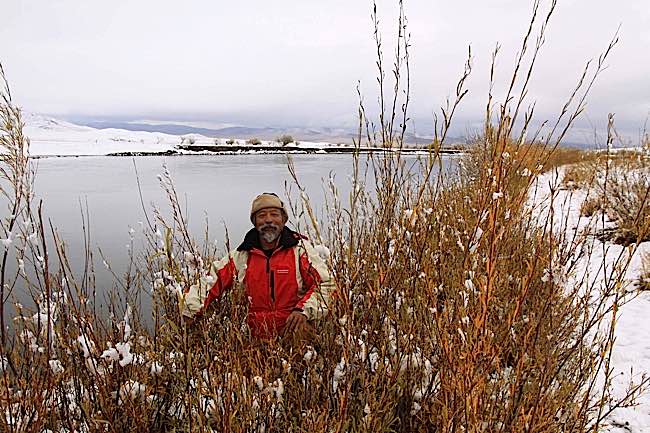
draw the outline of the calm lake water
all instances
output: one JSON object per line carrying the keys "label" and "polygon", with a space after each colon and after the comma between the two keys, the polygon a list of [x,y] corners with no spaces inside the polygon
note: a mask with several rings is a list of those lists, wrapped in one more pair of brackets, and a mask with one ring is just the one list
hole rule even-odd
{"label": "calm lake water", "polygon": [[[37,170],[35,185],[37,200],[43,198],[43,213],[51,222],[67,245],[68,257],[75,272],[82,273],[85,254],[82,227],[82,212],[89,212],[91,247],[95,252],[95,265],[98,289],[113,287],[114,281],[104,268],[96,251],[99,247],[117,274],[122,274],[128,262],[127,246],[130,241],[129,229],[133,227],[136,249],[142,238],[140,223],[146,220],[139,196],[134,161],[138,173],[145,206],[151,219],[153,204],[168,214],[169,206],[158,178],[166,164],[187,214],[191,232],[199,240],[203,238],[206,217],[210,228],[210,242],[216,241],[223,251],[224,223],[228,228],[232,248],[236,247],[251,226],[249,214],[251,200],[260,192],[276,192],[285,200],[285,187],[292,184],[285,155],[207,155],[203,156],[141,157],[87,157],[47,158],[35,160]],[[324,199],[324,181],[333,173],[336,177],[336,182],[344,195],[349,191],[349,179],[352,172],[352,157],[348,155],[293,155],[296,172],[317,211],[322,210]],[[407,160],[415,162],[416,156],[406,156]],[[454,165],[448,158],[445,162],[447,167]],[[295,185],[291,196],[297,197]]]}

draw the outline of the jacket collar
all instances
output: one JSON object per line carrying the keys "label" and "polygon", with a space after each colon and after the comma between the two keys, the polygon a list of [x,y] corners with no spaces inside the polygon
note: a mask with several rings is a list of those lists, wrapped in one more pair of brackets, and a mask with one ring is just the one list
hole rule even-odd
{"label": "jacket collar", "polygon": [[[239,251],[250,251],[253,249],[257,249],[262,250],[259,234],[256,228],[253,228],[248,231],[242,243],[237,249]],[[281,248],[290,248],[297,245],[302,236],[296,232],[293,231],[285,226],[282,231],[278,247]]]}

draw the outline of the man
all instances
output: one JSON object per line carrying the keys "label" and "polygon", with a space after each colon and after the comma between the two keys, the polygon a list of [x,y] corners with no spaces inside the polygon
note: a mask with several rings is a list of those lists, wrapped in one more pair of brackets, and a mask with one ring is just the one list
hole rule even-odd
{"label": "man", "polygon": [[247,321],[253,336],[264,338],[290,334],[303,329],[307,322],[321,319],[328,310],[327,304],[334,285],[326,265],[310,243],[302,236],[286,227],[288,215],[283,203],[275,193],[264,193],[253,199],[250,215],[254,228],[247,233],[241,245],[221,260],[211,264],[209,276],[202,277],[198,284],[191,286],[184,298],[183,315],[192,318],[203,313],[210,303],[234,286],[238,286],[245,290],[250,304]]}

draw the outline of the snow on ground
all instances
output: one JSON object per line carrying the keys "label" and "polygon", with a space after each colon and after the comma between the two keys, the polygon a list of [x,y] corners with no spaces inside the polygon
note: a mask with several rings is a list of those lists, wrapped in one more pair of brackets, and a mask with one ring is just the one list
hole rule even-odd
{"label": "snow on ground", "polygon": [[[98,129],[90,127],[77,125],[72,123],[35,114],[25,113],[23,119],[25,123],[24,133],[30,140],[30,155],[35,156],[62,156],[105,155],[113,153],[130,152],[164,152],[170,150],[176,150],[175,147],[182,144],[189,145],[228,145],[226,138],[212,138],[197,134],[174,135],[155,132],[134,131],[118,129]],[[317,148],[321,149],[334,146],[330,143],[300,142],[299,147]],[[279,149],[282,145],[274,141],[261,141],[261,146],[277,146]],[[239,139],[233,138],[233,145],[245,146],[247,139]],[[255,153],[253,147],[251,151]]]}
{"label": "snow on ground", "polygon": [[[595,281],[602,284],[606,275],[610,274],[617,261],[627,264],[626,255],[629,251],[623,246],[607,242],[603,243],[593,236],[594,230],[605,227],[611,227],[613,223],[596,218],[580,217],[580,207],[587,194],[585,191],[571,191],[559,188],[563,175],[563,170],[559,169],[540,176],[531,194],[531,202],[539,221],[543,221],[548,214],[549,208],[553,210],[553,224],[558,231],[566,229],[567,239],[572,239],[575,234],[577,242],[582,242],[592,252],[581,259],[575,274],[580,275],[587,271],[589,281]],[[643,374],[650,375],[650,291],[645,291],[620,308],[618,322],[616,328],[616,340],[612,358],[612,364],[616,375],[613,380],[613,391],[615,396],[623,396],[631,379],[638,383]],[[638,398],[636,407],[617,409],[607,418],[610,424],[609,431],[614,432],[650,433],[650,391]],[[650,253],[650,242],[643,242],[634,253],[625,272],[625,280],[629,291],[635,291],[635,284],[643,270],[642,257]],[[556,190],[552,205],[549,199],[552,188]],[[580,236],[581,232],[591,234],[586,236]]]}
{"label": "snow on ground", "polygon": [[30,140],[30,155],[38,156],[105,155],[111,153],[132,151],[161,152],[172,149],[175,145],[180,144],[180,137],[168,134],[145,132],[140,132],[112,129],[98,129],[74,124],[33,114],[26,114],[24,118],[25,124],[24,133]]}

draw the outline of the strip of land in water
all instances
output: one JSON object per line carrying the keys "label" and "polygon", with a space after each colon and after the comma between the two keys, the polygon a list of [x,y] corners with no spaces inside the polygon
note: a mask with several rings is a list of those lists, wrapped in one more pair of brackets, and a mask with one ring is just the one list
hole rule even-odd
{"label": "strip of land in water", "polygon": [[[158,156],[204,154],[255,154],[286,153],[311,154],[342,154],[358,152],[362,153],[387,152],[398,152],[412,154],[426,154],[434,149],[418,147],[387,148],[381,147],[328,146],[320,147],[314,147],[298,145],[288,145],[284,146],[272,145],[180,145],[175,147],[175,150],[168,150],[156,152],[136,151],[119,152],[106,154],[109,156]],[[439,150],[441,154],[461,154],[465,150],[456,148],[444,148]]]}

